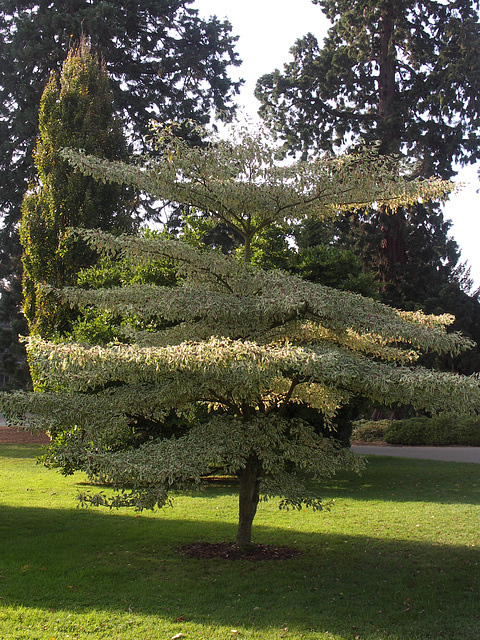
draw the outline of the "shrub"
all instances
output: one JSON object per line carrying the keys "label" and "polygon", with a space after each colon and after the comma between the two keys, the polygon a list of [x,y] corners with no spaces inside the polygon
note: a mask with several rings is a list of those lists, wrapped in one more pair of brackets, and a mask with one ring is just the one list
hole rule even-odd
{"label": "shrub", "polygon": [[392,421],[384,434],[384,441],[390,444],[436,446],[462,445],[467,446],[480,446],[480,417],[460,417],[444,415],[430,418],[426,417],[417,417],[404,420]]}
{"label": "shrub", "polygon": [[390,428],[392,421],[387,419],[377,420],[370,420],[363,419],[353,422],[352,440],[356,441],[371,442],[383,440],[385,432]]}

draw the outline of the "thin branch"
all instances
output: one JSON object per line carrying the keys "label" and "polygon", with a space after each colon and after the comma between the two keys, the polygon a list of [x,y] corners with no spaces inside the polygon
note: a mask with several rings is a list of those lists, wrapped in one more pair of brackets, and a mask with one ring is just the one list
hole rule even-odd
{"label": "thin branch", "polygon": [[288,403],[292,396],[293,392],[295,388],[299,383],[300,379],[297,374],[292,380],[290,387],[279,409],[279,416],[284,417]]}
{"label": "thin branch", "polygon": [[213,400],[218,403],[222,404],[232,410],[236,415],[241,415],[240,409],[234,402],[229,400],[217,392],[212,389],[208,389],[208,391],[211,395]]}

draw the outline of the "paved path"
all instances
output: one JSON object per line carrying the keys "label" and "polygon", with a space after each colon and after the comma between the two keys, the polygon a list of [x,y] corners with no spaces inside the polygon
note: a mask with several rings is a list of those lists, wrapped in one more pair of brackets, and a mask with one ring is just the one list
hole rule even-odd
{"label": "paved path", "polygon": [[463,447],[459,446],[451,447],[401,446],[389,445],[354,445],[350,448],[353,452],[364,455],[373,455],[425,459],[445,461],[467,462],[480,464],[480,447]]}
{"label": "paved path", "polygon": [[22,429],[8,428],[5,426],[0,425],[0,444],[47,444],[50,442],[50,438],[43,432],[38,432],[32,433]]}

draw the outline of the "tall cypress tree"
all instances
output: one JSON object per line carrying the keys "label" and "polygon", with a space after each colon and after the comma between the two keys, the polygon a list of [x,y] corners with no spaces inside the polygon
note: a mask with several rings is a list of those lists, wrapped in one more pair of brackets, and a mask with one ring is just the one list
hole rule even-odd
{"label": "tall cypress tree", "polygon": [[39,117],[39,137],[34,155],[40,181],[30,189],[23,201],[20,236],[23,247],[23,274],[24,310],[31,332],[46,336],[68,329],[71,313],[68,307],[60,305],[41,288],[45,283],[56,287],[75,283],[78,270],[92,263],[95,258],[91,251],[70,236],[69,227],[98,228],[115,232],[127,232],[135,230],[135,221],[132,215],[132,192],[117,185],[103,184],[75,172],[59,155],[59,150],[65,146],[86,149],[110,160],[124,159],[127,155],[127,146],[120,120],[114,115],[114,103],[107,72],[86,39],[82,39],[78,47],[71,49],[64,64],[60,78],[53,74],[47,84],[41,99]]}

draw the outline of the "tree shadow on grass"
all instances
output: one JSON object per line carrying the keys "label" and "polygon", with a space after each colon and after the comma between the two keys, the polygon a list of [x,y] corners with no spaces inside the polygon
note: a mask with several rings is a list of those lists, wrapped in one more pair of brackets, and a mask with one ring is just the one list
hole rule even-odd
{"label": "tree shadow on grass", "polygon": [[302,555],[290,560],[251,563],[243,561],[192,559],[179,555],[178,548],[194,540],[216,541],[234,539],[235,524],[174,518],[134,517],[115,512],[71,509],[20,508],[0,506],[0,593],[2,605],[79,613],[94,610],[117,616],[134,612],[173,621],[179,619],[202,625],[241,626],[246,632],[288,628],[290,636],[329,632],[343,638],[373,639],[385,636],[402,640],[436,638],[474,639],[480,635],[478,603],[480,552],[475,548],[324,533],[318,534],[257,525],[255,532],[256,541],[294,546],[302,550]]}
{"label": "tree shadow on grass", "polygon": [[23,459],[30,459],[34,460],[42,453],[42,445],[36,444],[6,444],[2,443],[0,446],[0,457]]}

